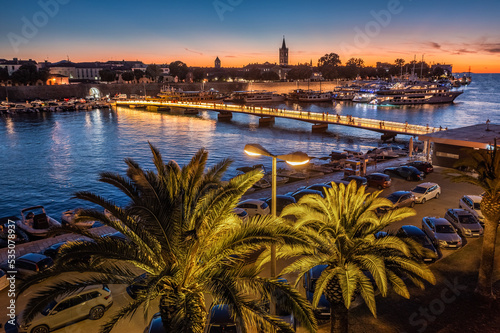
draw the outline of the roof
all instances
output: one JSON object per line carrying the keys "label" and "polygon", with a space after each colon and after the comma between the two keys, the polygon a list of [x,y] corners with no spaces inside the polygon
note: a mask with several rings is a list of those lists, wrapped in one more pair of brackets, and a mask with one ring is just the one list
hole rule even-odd
{"label": "roof", "polygon": [[283,38],[282,49],[286,49],[285,36],[283,36]]}
{"label": "roof", "polygon": [[500,125],[494,124],[488,124],[484,123],[470,126],[446,130],[419,136],[419,140],[423,141],[428,140],[437,143],[466,147],[483,149],[487,149],[489,145],[493,145],[495,137],[500,139]]}

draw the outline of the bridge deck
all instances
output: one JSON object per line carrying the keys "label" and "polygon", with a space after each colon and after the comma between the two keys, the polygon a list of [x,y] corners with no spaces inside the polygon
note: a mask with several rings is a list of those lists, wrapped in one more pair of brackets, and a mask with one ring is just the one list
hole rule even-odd
{"label": "bridge deck", "polygon": [[383,121],[376,119],[372,119],[325,113],[302,111],[254,106],[240,105],[217,103],[191,102],[177,102],[158,100],[117,100],[116,105],[128,106],[132,105],[166,107],[174,107],[194,109],[222,112],[230,112],[243,113],[263,117],[275,117],[293,119],[307,122],[315,124],[330,124],[347,126],[365,129],[388,134],[402,134],[415,136],[437,132],[443,130],[440,128],[389,121]]}

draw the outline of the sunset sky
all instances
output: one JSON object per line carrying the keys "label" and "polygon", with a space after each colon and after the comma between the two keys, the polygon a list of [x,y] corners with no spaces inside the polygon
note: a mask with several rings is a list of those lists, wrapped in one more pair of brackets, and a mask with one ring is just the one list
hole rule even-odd
{"label": "sunset sky", "polygon": [[327,53],[334,52],[339,54],[344,64],[349,57],[360,57],[369,65],[374,65],[376,61],[393,62],[397,58],[402,58],[409,62],[416,56],[419,61],[423,55],[427,63],[452,63],[456,72],[468,71],[488,73],[500,72],[500,2],[492,0],[478,2],[459,0],[430,1],[426,0],[352,1],[266,1],[256,0],[146,1],[42,0],[38,1],[24,0],[5,3],[0,13],[0,58],[16,58],[56,62],[68,58],[73,61],[141,60],[147,63],[168,63],[175,60],[182,60],[190,66],[212,66],[216,56],[221,59],[223,67],[239,67],[250,63],[277,62],[283,34],[289,49],[290,64],[309,62],[317,63],[318,58]]}

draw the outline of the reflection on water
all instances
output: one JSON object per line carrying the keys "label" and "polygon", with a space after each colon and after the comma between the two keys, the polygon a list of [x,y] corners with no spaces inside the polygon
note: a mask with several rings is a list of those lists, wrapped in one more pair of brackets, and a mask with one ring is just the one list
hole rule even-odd
{"label": "reflection on water", "polygon": [[[260,143],[274,153],[280,154],[300,150],[316,157],[326,156],[333,150],[351,149],[365,151],[380,144],[380,133],[339,126],[331,125],[326,133],[320,134],[311,133],[311,124],[298,121],[277,118],[275,124],[269,127],[259,127],[258,117],[242,114],[234,114],[231,122],[218,122],[216,112],[202,111],[198,116],[185,116],[120,108],[116,111],[100,110],[85,112],[44,113],[0,117],[0,187],[2,195],[0,203],[0,217],[19,213],[21,208],[40,204],[45,205],[49,213],[58,218],[62,211],[82,204],[69,199],[75,191],[84,190],[93,191],[123,204],[124,197],[109,187],[97,181],[99,172],[110,171],[123,173],[125,169],[124,158],[131,157],[146,168],[152,168],[151,156],[147,142],[151,142],[159,148],[166,160],[174,159],[181,165],[186,163],[199,148],[204,147],[209,151],[209,166],[225,158],[230,158],[235,161],[228,172],[229,177],[237,174],[236,168],[263,163],[269,170],[271,161],[264,158],[251,158],[242,152],[246,143]],[[336,113],[361,117],[454,128],[483,122],[489,119],[494,123],[500,123],[500,97],[497,91],[500,81],[500,75],[476,75],[472,84],[453,104],[410,107],[383,107],[345,102],[309,104],[283,103],[274,106],[304,111]],[[404,136],[397,136],[397,143],[405,144],[409,138]]]}

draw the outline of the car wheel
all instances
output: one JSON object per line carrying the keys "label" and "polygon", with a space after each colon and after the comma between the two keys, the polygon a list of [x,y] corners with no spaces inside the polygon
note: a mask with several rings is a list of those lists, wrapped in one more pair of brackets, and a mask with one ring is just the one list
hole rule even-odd
{"label": "car wheel", "polygon": [[379,185],[376,187],[380,190],[381,190],[384,188],[380,185]]}
{"label": "car wheel", "polygon": [[426,198],[422,198],[421,202],[423,205],[426,201]]}
{"label": "car wheel", "polygon": [[410,205],[410,208],[413,208],[415,206],[415,202],[413,200]]}
{"label": "car wheel", "polygon": [[436,192],[435,198],[438,199],[440,195],[439,191],[437,194]]}
{"label": "car wheel", "polygon": [[89,319],[93,320],[97,320],[103,317],[105,311],[104,307],[99,305],[92,308],[89,313]]}
{"label": "car wheel", "polygon": [[41,326],[38,326],[31,330],[31,333],[47,333],[49,332],[49,328],[48,327],[44,325],[39,325]]}

